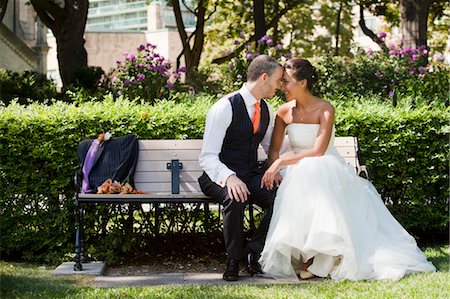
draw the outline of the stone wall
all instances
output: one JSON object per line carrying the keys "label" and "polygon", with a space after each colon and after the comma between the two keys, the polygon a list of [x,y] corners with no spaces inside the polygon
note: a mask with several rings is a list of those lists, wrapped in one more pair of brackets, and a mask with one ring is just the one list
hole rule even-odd
{"label": "stone wall", "polygon": [[7,27],[0,23],[0,68],[11,70],[17,72],[22,72],[27,70],[39,71],[39,64],[37,52],[32,49],[20,39],[13,34]]}

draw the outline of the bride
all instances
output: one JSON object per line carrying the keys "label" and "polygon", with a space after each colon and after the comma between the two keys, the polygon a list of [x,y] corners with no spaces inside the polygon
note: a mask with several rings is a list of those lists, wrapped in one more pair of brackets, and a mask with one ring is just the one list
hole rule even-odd
{"label": "bride", "polygon": [[[330,277],[336,280],[390,279],[395,280],[414,272],[428,272],[435,271],[435,267],[427,260],[411,235],[401,226],[384,205],[379,194],[370,182],[356,175],[354,169],[345,163],[333,146],[334,140],[334,109],[332,105],[312,95],[312,86],[317,80],[315,69],[308,60],[297,58],[286,61],[283,79],[283,87],[288,102],[280,106],[277,115],[269,155],[270,166],[262,178],[261,185],[271,190],[281,180],[280,169],[284,174],[275,201],[273,214],[260,262],[264,272],[277,278],[291,279],[318,277]],[[280,157],[279,153],[286,130],[294,155]]]}

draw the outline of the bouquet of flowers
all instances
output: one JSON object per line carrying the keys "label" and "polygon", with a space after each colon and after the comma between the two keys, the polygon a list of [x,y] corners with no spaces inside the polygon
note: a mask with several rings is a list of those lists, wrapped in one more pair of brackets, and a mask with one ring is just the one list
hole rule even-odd
{"label": "bouquet of flowers", "polygon": [[98,187],[97,195],[98,194],[141,194],[145,193],[143,191],[138,189],[134,189],[129,183],[122,184],[119,182],[115,180],[113,181],[112,179],[108,178],[102,185]]}

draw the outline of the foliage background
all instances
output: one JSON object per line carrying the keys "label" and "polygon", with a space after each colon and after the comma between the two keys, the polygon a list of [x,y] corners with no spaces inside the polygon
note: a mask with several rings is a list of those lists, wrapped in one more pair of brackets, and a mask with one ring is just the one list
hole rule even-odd
{"label": "foliage background", "polygon": [[[15,103],[0,107],[0,179],[2,183],[0,190],[0,250],[4,259],[18,259],[53,262],[72,256],[75,229],[72,198],[73,194],[72,176],[79,165],[76,155],[76,145],[85,138],[94,138],[101,132],[109,130],[116,136],[132,133],[141,139],[191,139],[202,138],[206,113],[216,98],[212,96],[174,93],[170,98],[151,105],[142,101],[133,101],[119,97],[105,96],[102,101],[91,101],[73,104],[56,101],[50,105],[36,103],[25,106]],[[336,97],[327,99],[337,107],[336,129],[339,136],[358,136],[363,161],[370,169],[373,182],[390,209],[405,228],[420,238],[427,238],[427,234],[434,234],[448,231],[448,167],[450,108],[438,103],[428,105],[416,103],[412,106],[410,98],[400,99],[397,108],[392,110],[392,105],[378,96],[345,98]],[[87,237],[99,239],[100,244],[116,254],[126,253],[148,236],[135,236],[122,239],[121,244],[112,244],[110,239],[94,235],[96,231],[86,230]],[[107,253],[98,251],[95,257],[100,258]],[[277,108],[279,100],[272,103]],[[91,217],[102,217],[101,213]]]}

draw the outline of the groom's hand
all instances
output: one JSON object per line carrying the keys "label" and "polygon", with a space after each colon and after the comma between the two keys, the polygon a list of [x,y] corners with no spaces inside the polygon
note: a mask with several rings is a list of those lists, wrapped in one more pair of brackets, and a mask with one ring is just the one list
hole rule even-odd
{"label": "groom's hand", "polygon": [[233,200],[244,203],[245,202],[246,202],[250,193],[245,183],[241,180],[235,175],[230,175],[227,180],[226,183],[227,188],[229,197]]}

